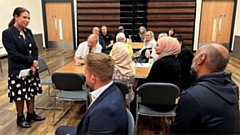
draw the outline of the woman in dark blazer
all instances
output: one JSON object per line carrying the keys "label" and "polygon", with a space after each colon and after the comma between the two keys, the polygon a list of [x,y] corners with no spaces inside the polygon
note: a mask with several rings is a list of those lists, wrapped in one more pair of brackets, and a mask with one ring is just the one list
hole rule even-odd
{"label": "woman in dark blazer", "polygon": [[[34,40],[33,35],[30,29],[26,28],[30,20],[30,14],[28,10],[22,7],[16,7],[13,13],[13,18],[9,24],[9,28],[3,31],[2,36],[2,41],[5,48],[8,53],[8,96],[11,102],[15,102],[16,109],[17,113],[17,124],[23,128],[27,128],[31,127],[30,122],[33,121],[40,121],[46,119],[37,115],[34,111],[34,103],[35,97],[38,93],[42,93],[42,87],[41,89],[40,79],[37,71],[38,65],[38,49]],[[24,107],[24,101],[26,101],[27,109],[27,115],[26,120],[23,113]],[[29,69],[29,74],[21,76],[19,73],[25,69]]]}
{"label": "woman in dark blazer", "polygon": [[179,86],[181,74],[181,70],[180,65],[178,61],[177,56],[180,52],[181,48],[179,43],[177,40],[177,39],[170,37],[163,37],[159,39],[155,48],[156,52],[157,55],[158,53],[158,58],[154,63],[150,71],[146,80],[146,82],[155,82],[172,83],[178,86]]}

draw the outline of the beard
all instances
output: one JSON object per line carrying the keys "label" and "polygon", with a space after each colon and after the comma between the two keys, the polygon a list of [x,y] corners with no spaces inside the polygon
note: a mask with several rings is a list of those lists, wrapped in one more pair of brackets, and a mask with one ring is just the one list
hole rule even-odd
{"label": "beard", "polygon": [[194,61],[191,66],[190,74],[191,73],[196,79],[198,76],[197,71],[198,73],[196,66],[195,61]]}

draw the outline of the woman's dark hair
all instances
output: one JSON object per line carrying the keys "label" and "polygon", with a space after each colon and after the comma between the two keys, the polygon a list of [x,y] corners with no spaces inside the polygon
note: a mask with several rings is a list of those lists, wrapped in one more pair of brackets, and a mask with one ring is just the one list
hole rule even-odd
{"label": "woman's dark hair", "polygon": [[167,33],[168,35],[168,37],[169,35],[170,37],[169,32],[171,29],[173,31],[173,35],[172,33],[171,37],[173,37],[175,33],[175,28],[170,28]]}
{"label": "woman's dark hair", "polygon": [[21,13],[26,12],[30,13],[26,8],[20,7],[18,7],[14,9],[13,16],[12,20],[9,22],[8,27],[12,26],[15,22],[15,15],[20,16]]}

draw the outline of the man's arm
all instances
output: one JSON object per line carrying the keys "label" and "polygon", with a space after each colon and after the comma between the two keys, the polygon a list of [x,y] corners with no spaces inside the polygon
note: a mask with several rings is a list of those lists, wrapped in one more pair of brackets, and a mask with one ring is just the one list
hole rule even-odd
{"label": "man's arm", "polygon": [[80,44],[79,45],[75,53],[74,60],[75,63],[79,63],[80,62],[81,64],[81,61],[84,61],[79,58],[83,57],[83,48],[84,50],[82,42],[81,44]]}
{"label": "man's arm", "polygon": [[201,115],[201,110],[198,104],[194,98],[189,94],[184,92],[181,96],[176,110],[176,115],[174,123],[172,127],[171,128],[171,132],[172,130],[173,134],[190,134],[196,132],[197,132],[198,128],[200,128],[202,118]]}
{"label": "man's arm", "polygon": [[111,40],[109,45],[107,45],[107,49],[108,48],[112,46],[113,46],[113,42],[115,41]]}

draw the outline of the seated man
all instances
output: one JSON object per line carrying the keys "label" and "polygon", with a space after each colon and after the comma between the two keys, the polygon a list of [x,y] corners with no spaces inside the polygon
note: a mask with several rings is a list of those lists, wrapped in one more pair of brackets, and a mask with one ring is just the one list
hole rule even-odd
{"label": "seated man", "polygon": [[89,34],[88,40],[79,44],[79,45],[76,52],[75,51],[74,61],[75,63],[80,64],[84,64],[83,58],[89,53],[101,53],[102,48],[100,44],[98,44],[98,36],[95,34],[91,34],[90,36]]}
{"label": "seated man", "polygon": [[224,70],[228,63],[229,59],[229,53],[227,49],[221,45],[217,44],[208,44],[201,47],[197,51],[192,64],[191,69],[191,73],[197,78],[194,83],[190,88],[183,92],[178,103],[176,111],[176,116],[175,121],[171,129],[174,134],[239,134],[239,103],[238,105],[239,93],[238,86],[233,82],[231,78],[231,74],[224,72]]}
{"label": "seated man", "polygon": [[125,102],[123,97],[119,89],[113,83],[112,79],[114,71],[114,63],[113,59],[109,56],[105,54],[101,53],[92,53],[87,55],[84,59],[85,63],[86,63],[84,71],[85,71],[86,81],[87,85],[94,91],[90,93],[92,101],[82,118],[80,122],[77,127],[62,126],[57,129],[55,134],[59,135],[66,134],[74,135],[91,134],[127,134],[127,127],[128,121]]}
{"label": "seated man", "polygon": [[102,51],[100,52],[104,52],[106,49],[106,45],[104,39],[100,34],[99,32],[99,28],[98,27],[94,27],[92,31],[92,34],[94,34],[98,35],[99,41],[98,43],[102,46]]}
{"label": "seated man", "polygon": [[102,34],[101,35],[103,38],[106,45],[106,49],[104,53],[109,54],[109,53],[112,49],[113,43],[114,42],[113,39],[112,35],[107,31],[107,27],[103,25],[101,28]]}

